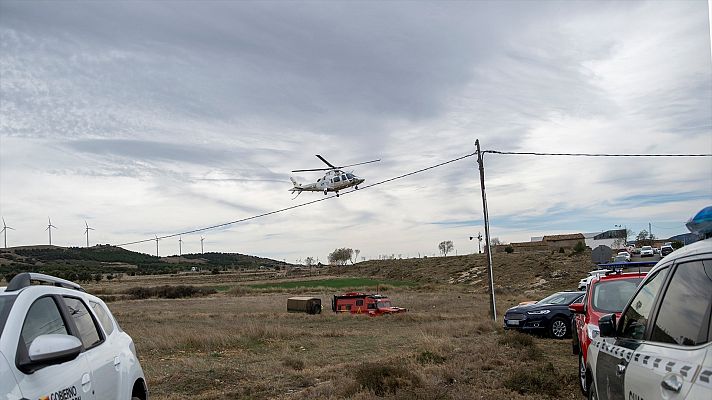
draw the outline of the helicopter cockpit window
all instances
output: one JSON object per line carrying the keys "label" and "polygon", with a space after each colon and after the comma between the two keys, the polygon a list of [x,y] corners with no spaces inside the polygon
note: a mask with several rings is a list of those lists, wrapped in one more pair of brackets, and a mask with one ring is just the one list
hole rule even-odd
{"label": "helicopter cockpit window", "polygon": [[346,176],[349,180],[354,179],[354,177],[351,173],[347,173]]}
{"label": "helicopter cockpit window", "polygon": [[339,176],[336,176],[333,180],[333,182],[339,182],[340,180]]}
{"label": "helicopter cockpit window", "polygon": [[346,175],[342,175],[341,178],[343,181],[346,181],[347,179]]}

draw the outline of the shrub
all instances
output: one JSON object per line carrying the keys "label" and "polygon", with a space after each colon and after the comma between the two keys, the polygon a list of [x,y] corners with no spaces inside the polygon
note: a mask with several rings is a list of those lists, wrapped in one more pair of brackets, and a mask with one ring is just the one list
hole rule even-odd
{"label": "shrub", "polygon": [[426,350],[420,353],[416,358],[419,363],[424,364],[440,364],[445,362],[446,358],[436,353],[431,352]]}
{"label": "shrub", "polygon": [[565,382],[569,377],[563,376],[556,370],[551,362],[532,369],[516,369],[504,382],[504,386],[521,394],[541,394],[548,395],[555,398],[558,397],[560,389],[563,387]]}
{"label": "shrub", "polygon": [[676,240],[671,243],[671,247],[673,247],[673,249],[678,249],[683,247],[684,246],[683,242],[679,241]]}
{"label": "shrub", "polygon": [[512,347],[519,348],[524,348],[531,347],[535,346],[534,340],[531,336],[516,332],[512,332],[505,335],[498,340],[498,343],[502,345],[508,345]]}
{"label": "shrub", "polygon": [[505,248],[505,252],[509,254],[513,253],[514,251],[513,247],[511,246],[506,246]]}
{"label": "shrub", "polygon": [[559,249],[559,253],[563,254],[564,252],[565,254],[565,251],[563,247],[560,247]]}
{"label": "shrub", "polygon": [[585,244],[583,242],[579,241],[580,242],[577,242],[573,249],[574,253],[579,254],[577,253],[582,253],[586,248]]}
{"label": "shrub", "polygon": [[305,365],[304,361],[300,360],[301,359],[292,358],[290,357],[283,360],[283,365],[298,371],[304,369]]}
{"label": "shrub", "polygon": [[355,373],[355,379],[361,387],[374,392],[378,396],[383,396],[387,393],[395,393],[398,389],[410,386],[420,386],[421,382],[419,377],[415,375],[403,365],[385,365],[377,363],[365,363],[358,367]]}

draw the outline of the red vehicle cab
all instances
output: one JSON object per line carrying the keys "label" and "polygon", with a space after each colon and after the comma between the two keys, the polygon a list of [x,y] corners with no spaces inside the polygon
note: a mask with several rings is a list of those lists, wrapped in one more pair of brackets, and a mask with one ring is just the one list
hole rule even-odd
{"label": "red vehicle cab", "polygon": [[592,340],[599,336],[600,332],[598,325],[599,318],[607,314],[615,313],[618,318],[623,309],[636,289],[647,273],[642,271],[630,272],[624,272],[619,269],[593,279],[588,286],[582,303],[572,303],[568,309],[574,313],[572,331],[576,333],[572,334],[572,346],[573,354],[579,356],[579,385],[584,395],[588,394],[586,375],[586,362],[587,350]]}
{"label": "red vehicle cab", "polygon": [[372,316],[377,316],[377,315],[398,313],[408,311],[404,308],[391,306],[391,300],[386,296],[378,294],[369,294],[358,292],[350,292],[342,295],[334,295],[332,302],[332,311],[339,313],[364,314]]}

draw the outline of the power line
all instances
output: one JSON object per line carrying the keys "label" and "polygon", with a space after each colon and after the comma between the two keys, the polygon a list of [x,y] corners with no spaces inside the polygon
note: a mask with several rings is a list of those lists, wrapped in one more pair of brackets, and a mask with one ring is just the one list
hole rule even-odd
{"label": "power line", "polygon": [[[224,227],[247,221],[280,213],[335,198],[336,194],[330,196],[283,208],[228,222],[163,236],[119,244],[116,246],[124,246],[137,244],[184,235],[196,233]],[[530,152],[510,152],[494,150],[485,150],[481,152],[484,153],[507,155],[561,156],[598,157],[712,157],[712,154],[606,154],[602,153],[598,154],[588,153],[552,153]],[[363,186],[359,190],[364,190],[423,172],[477,155],[473,152],[453,159],[407,173],[391,178]],[[356,192],[354,191],[341,193],[341,196]]]}
{"label": "power line", "polygon": [[712,157],[712,154],[619,154],[597,153],[554,153],[532,152],[512,152],[492,150],[486,150],[481,153],[486,153],[506,155],[522,155],[545,156],[566,156],[589,157]]}
{"label": "power line", "polygon": [[[149,242],[178,236],[191,234],[219,228],[279,213],[302,207],[335,198],[336,195],[329,196],[284,208],[232,221],[201,228],[168,235],[119,244],[116,246],[125,246]],[[410,176],[449,164],[475,155],[477,153],[471,153],[453,159],[407,173],[391,178],[377,182],[362,187],[357,191],[365,190],[380,185]],[[341,192],[341,196],[350,194],[356,191]]]}

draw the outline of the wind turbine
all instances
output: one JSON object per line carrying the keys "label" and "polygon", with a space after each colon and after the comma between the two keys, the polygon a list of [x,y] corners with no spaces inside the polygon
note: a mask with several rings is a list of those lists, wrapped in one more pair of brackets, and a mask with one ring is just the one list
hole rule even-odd
{"label": "wind turbine", "polygon": [[157,235],[153,235],[155,236],[156,246],[156,256],[159,257],[159,237],[158,239]]}
{"label": "wind turbine", "polygon": [[48,225],[46,229],[45,230],[49,232],[49,245],[51,245],[52,244],[51,239],[51,229],[53,228],[58,229],[57,227],[51,224],[51,220],[48,216]]}
{"label": "wind turbine", "polygon": [[87,249],[89,246],[89,230],[96,230],[93,228],[89,227],[85,219],[85,227],[86,225],[85,231],[86,239],[86,243]]}
{"label": "wind turbine", "polygon": [[201,236],[200,243],[201,241],[201,254],[204,254],[204,251],[203,242],[205,238]]}
{"label": "wind turbine", "polygon": [[0,232],[0,233],[4,233],[4,248],[7,248],[7,231],[8,229],[12,230],[16,230],[14,228],[7,226],[3,216],[2,220],[3,224],[3,228]]}
{"label": "wind turbine", "polygon": [[179,256],[182,256],[182,237],[179,236]]}

